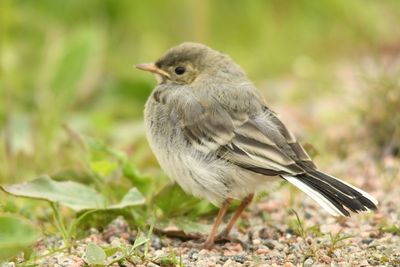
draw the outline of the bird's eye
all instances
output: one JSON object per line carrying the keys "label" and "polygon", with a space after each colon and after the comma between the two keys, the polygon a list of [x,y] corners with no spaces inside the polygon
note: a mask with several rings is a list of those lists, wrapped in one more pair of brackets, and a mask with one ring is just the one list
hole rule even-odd
{"label": "bird's eye", "polygon": [[175,68],[175,72],[177,75],[181,75],[185,73],[186,70],[185,67],[179,66]]}

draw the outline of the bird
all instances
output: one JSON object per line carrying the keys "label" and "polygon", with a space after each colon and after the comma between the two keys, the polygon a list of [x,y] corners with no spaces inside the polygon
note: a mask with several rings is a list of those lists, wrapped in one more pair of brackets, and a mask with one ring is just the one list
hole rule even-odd
{"label": "bird", "polygon": [[[350,216],[350,212],[359,212],[376,210],[378,201],[368,193],[319,169],[296,138],[288,129],[275,112],[269,108],[261,94],[247,76],[244,70],[227,55],[200,43],[184,42],[170,49],[155,62],[135,65],[138,69],[150,72],[154,75],[158,83],[147,100],[144,110],[144,127],[149,144],[163,171],[187,193],[206,200],[220,208],[210,232],[202,246],[207,249],[213,249],[216,238],[228,236],[243,211],[251,202],[256,192],[266,188],[271,181],[279,179],[285,180],[308,195],[330,214],[334,216]],[[230,205],[233,200],[242,200],[223,231],[218,235],[219,228]]]}

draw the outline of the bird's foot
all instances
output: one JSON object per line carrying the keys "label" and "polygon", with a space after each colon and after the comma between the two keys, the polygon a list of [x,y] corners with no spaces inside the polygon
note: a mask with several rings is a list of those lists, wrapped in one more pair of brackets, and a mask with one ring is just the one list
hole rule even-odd
{"label": "bird's foot", "polygon": [[207,239],[202,245],[203,248],[207,250],[212,250],[214,246],[215,242],[214,244],[214,240],[211,240]]}
{"label": "bird's foot", "polygon": [[221,233],[217,235],[216,240],[226,240],[230,238],[229,235],[229,231],[226,229],[224,229]]}
{"label": "bird's foot", "polygon": [[238,243],[242,245],[242,246],[246,245],[239,239],[228,235],[227,231],[222,231],[221,233],[214,238],[210,238],[208,237],[205,241],[204,239],[192,240],[185,243],[184,242],[184,246],[197,249],[205,249],[210,250],[214,248],[215,244],[220,245],[224,245],[227,243]]}
{"label": "bird's foot", "polygon": [[238,243],[242,245],[243,245],[243,242],[239,239],[235,237],[230,236],[222,232],[222,233],[218,235],[215,239],[215,243],[219,244],[234,243]]}

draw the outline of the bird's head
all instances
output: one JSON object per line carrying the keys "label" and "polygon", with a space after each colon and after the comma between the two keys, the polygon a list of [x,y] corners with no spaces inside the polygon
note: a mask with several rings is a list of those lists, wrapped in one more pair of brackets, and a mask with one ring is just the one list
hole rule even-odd
{"label": "bird's head", "polygon": [[170,49],[160,58],[154,63],[137,64],[136,68],[154,73],[159,83],[190,84],[197,80],[201,79],[220,78],[232,79],[245,76],[244,71],[227,56],[216,51],[204,45],[196,43],[190,43],[186,42],[174,47]]}

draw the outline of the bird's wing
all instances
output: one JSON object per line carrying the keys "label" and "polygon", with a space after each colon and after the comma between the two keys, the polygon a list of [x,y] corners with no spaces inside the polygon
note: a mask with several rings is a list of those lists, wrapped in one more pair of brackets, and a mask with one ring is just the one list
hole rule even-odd
{"label": "bird's wing", "polygon": [[283,175],[287,174],[294,175],[303,173],[310,168],[315,168],[315,165],[302,147],[284,125],[272,111],[265,107],[262,113],[250,118],[244,123],[234,130],[234,136],[229,144],[221,148],[222,158],[242,167],[255,172],[267,175]]}
{"label": "bird's wing", "polygon": [[216,101],[211,101],[206,108],[200,105],[186,105],[186,112],[179,114],[186,114],[180,120],[182,129],[187,140],[198,150],[204,153],[216,154],[220,158],[246,169],[259,173],[267,175],[295,175],[303,172],[306,167],[315,167],[310,158],[294,137],[272,111],[264,107],[260,113],[256,115],[251,115],[244,111],[239,111],[233,112],[228,110]]}

